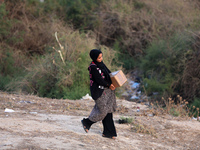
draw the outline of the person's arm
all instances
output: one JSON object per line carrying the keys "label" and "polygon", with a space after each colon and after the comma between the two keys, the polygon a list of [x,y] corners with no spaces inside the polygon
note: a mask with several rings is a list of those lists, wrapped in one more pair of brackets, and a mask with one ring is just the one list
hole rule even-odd
{"label": "person's arm", "polygon": [[[108,87],[112,90],[115,90],[115,86],[112,84]],[[110,74],[111,72],[111,71],[105,66],[107,69]]]}
{"label": "person's arm", "polygon": [[92,76],[96,83],[102,86],[109,87],[110,87],[111,84],[110,84],[104,80],[97,69],[97,68],[98,67],[95,66],[91,67],[91,72]]}

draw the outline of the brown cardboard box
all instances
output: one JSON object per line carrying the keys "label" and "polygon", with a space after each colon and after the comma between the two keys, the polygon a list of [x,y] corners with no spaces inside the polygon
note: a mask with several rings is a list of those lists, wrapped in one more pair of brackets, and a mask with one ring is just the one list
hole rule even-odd
{"label": "brown cardboard box", "polygon": [[124,74],[121,70],[120,70],[110,73],[110,78],[111,76],[112,83],[115,87],[119,87],[123,85],[127,80],[126,76]]}

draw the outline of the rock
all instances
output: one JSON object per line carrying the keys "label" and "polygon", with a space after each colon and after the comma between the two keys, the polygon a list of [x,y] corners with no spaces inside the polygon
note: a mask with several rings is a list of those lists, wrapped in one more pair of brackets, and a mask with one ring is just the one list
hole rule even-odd
{"label": "rock", "polygon": [[37,114],[37,112],[28,112],[31,114]]}
{"label": "rock", "polygon": [[33,104],[33,102],[29,101],[25,101],[23,100],[18,103],[28,103]]}
{"label": "rock", "polygon": [[84,100],[87,99],[92,100],[92,98],[93,97],[89,96],[89,94],[87,94],[81,98]]}
{"label": "rock", "polygon": [[5,113],[10,112],[8,113],[12,112],[16,112],[14,110],[6,108],[4,112],[7,112]]}

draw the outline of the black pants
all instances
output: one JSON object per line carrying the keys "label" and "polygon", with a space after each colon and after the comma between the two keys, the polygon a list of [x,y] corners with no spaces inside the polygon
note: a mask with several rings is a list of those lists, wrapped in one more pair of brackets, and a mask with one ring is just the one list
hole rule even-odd
{"label": "black pants", "polygon": [[[104,119],[102,120],[103,126],[103,133],[104,135],[109,137],[110,135],[110,137],[115,136],[115,137],[117,136],[116,131],[116,130],[113,119],[113,115],[112,113],[108,113]],[[87,128],[89,130],[92,124],[96,122],[93,122],[88,119],[88,118],[87,119],[83,119],[83,122],[84,124]]]}
{"label": "black pants", "polygon": [[104,130],[103,128],[103,134],[106,136],[111,136],[109,137],[115,136],[116,137],[117,136],[115,126],[114,127],[113,114],[112,113],[108,113],[104,119],[102,121]]}

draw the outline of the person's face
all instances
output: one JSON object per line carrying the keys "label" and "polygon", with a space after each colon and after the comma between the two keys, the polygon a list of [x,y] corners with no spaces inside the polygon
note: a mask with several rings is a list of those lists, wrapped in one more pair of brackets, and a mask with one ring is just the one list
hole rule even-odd
{"label": "person's face", "polygon": [[102,53],[100,53],[96,61],[99,62],[101,62],[103,59]]}

